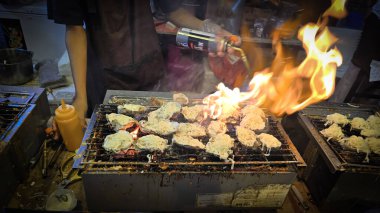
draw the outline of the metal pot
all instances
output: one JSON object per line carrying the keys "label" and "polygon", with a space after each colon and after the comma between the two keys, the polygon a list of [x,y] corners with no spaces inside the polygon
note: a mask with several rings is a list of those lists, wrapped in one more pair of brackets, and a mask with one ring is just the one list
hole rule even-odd
{"label": "metal pot", "polygon": [[0,49],[0,84],[9,85],[17,85],[24,84],[33,79],[33,65],[32,60],[33,52],[20,49]]}

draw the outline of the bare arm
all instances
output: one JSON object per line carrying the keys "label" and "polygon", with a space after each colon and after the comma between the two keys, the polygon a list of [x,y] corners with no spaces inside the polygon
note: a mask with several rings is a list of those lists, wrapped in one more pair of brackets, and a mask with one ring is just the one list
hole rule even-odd
{"label": "bare arm", "polygon": [[203,25],[203,21],[202,21],[195,17],[183,8],[180,8],[168,14],[168,17],[171,22],[178,26],[185,27],[197,30],[202,30]]}
{"label": "bare arm", "polygon": [[[176,25],[181,27],[185,27],[197,30],[209,32],[213,33],[217,35],[217,39],[220,39],[227,36],[233,35],[229,32],[223,29],[218,25],[208,20],[203,21],[197,18],[190,13],[186,10],[182,8],[178,8],[178,9],[168,14],[169,21],[170,21]],[[241,42],[241,38],[239,37],[234,37],[236,38],[233,42],[235,46],[240,46]],[[217,55],[222,57],[226,54],[220,50],[224,47],[220,46],[218,48]],[[231,53],[233,52],[233,49],[228,49],[228,52]],[[215,56],[215,53],[209,53],[210,56]]]}
{"label": "bare arm", "polygon": [[73,104],[77,111],[79,116],[82,121],[83,125],[85,120],[84,120],[87,109],[87,100],[86,83],[87,61],[87,43],[86,32],[82,26],[66,25],[66,45],[69,56],[71,67],[73,77],[75,86],[75,98]]}

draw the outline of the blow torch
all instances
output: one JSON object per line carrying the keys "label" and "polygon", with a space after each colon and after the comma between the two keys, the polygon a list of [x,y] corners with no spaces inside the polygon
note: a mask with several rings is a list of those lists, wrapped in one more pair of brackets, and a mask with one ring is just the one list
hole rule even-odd
{"label": "blow torch", "polygon": [[241,48],[237,47],[232,44],[234,36],[229,37],[231,38],[225,39],[226,38],[217,39],[215,34],[205,32],[186,28],[180,28],[176,35],[176,42],[178,46],[185,48],[193,49],[206,52],[217,53],[217,47],[220,46],[222,47],[221,51],[227,52],[228,48],[234,49],[236,51],[240,53],[241,60],[242,60],[248,72],[250,72],[250,66],[245,53]]}

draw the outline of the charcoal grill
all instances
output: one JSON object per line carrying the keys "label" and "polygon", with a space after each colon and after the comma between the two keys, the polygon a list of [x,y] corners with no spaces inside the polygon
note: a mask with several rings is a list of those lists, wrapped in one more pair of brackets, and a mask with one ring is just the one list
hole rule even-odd
{"label": "charcoal grill", "polygon": [[36,88],[17,87],[9,86],[0,86],[0,173],[0,206],[6,203],[18,183],[26,177],[28,173],[28,169],[31,161],[38,151],[44,139],[44,130],[47,121],[50,116],[49,107],[46,94],[44,89]]}
{"label": "charcoal grill", "polygon": [[[78,153],[80,157],[73,166],[84,169],[82,173],[87,202],[90,210],[105,211],[138,210],[187,210],[216,208],[220,209],[247,208],[276,208],[281,206],[290,187],[296,176],[296,166],[304,166],[304,162],[276,118],[269,116],[269,126],[268,133],[272,134],[280,140],[283,146],[278,150],[272,150],[270,154],[260,149],[248,149],[235,144],[233,161],[223,161],[218,158],[203,151],[195,151],[173,145],[171,149],[162,153],[137,152],[132,149],[121,155],[107,153],[102,147],[105,136],[114,132],[107,123],[105,115],[117,111],[117,104],[132,103],[147,106],[152,110],[159,108],[151,103],[170,100],[171,93],[160,93],[125,91],[108,91],[104,103],[98,107],[92,116],[81,147]],[[194,103],[200,102],[199,95],[189,95]],[[205,143],[209,139],[205,137],[201,140]],[[149,161],[147,157],[148,153],[152,156]],[[236,138],[232,132],[230,136]]]}
{"label": "charcoal grill", "polygon": [[[337,142],[333,140],[327,141],[320,132],[325,128],[326,116],[336,112],[349,116],[349,118],[360,117],[365,118],[379,112],[379,106],[359,106],[348,104],[320,103],[320,104],[311,106],[296,114],[283,119],[283,123],[284,127],[297,148],[300,152],[308,165],[301,174],[313,196],[317,203],[329,210],[351,208],[365,208],[380,205],[380,156],[373,153],[369,154],[369,162],[365,161],[366,153],[359,153],[355,150],[344,148]],[[357,132],[348,130],[348,126],[343,129],[347,136],[360,134]]]}
{"label": "charcoal grill", "polygon": [[0,103],[0,140],[3,140],[12,129],[12,128],[24,111],[27,110],[27,106],[23,105],[14,104],[10,104]]}

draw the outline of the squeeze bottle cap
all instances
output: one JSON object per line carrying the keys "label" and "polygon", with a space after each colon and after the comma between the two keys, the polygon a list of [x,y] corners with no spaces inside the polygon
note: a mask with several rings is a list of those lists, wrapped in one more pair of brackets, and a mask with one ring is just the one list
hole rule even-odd
{"label": "squeeze bottle cap", "polygon": [[62,98],[61,100],[61,106],[58,107],[55,111],[55,113],[56,119],[63,120],[67,120],[65,119],[71,118],[75,116],[76,116],[76,112],[74,107],[71,105],[66,104],[64,100]]}

